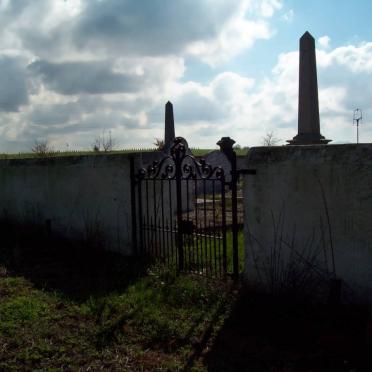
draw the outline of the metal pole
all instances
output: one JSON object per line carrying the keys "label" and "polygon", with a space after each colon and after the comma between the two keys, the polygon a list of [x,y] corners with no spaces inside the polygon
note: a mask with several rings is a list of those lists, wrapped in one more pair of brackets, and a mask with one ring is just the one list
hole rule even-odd
{"label": "metal pole", "polygon": [[221,152],[223,152],[229,161],[231,165],[231,176],[230,187],[232,194],[232,238],[233,260],[233,274],[234,280],[237,280],[239,276],[239,266],[238,243],[238,237],[237,214],[237,188],[238,174],[236,164],[236,154],[233,148],[235,141],[229,137],[222,137],[220,141],[217,142],[217,145],[220,146]]}
{"label": "metal pole", "polygon": [[182,178],[182,171],[181,167],[182,159],[180,147],[175,147],[175,161],[176,171],[175,175],[176,179],[176,190],[177,212],[177,245],[179,261],[179,270],[183,272],[184,266],[183,242],[182,225],[182,186],[181,182]]}
{"label": "metal pole", "polygon": [[354,110],[353,117],[353,124],[355,123],[357,127],[357,145],[359,142],[359,123],[362,119],[362,110],[358,108]]}
{"label": "metal pole", "polygon": [[232,231],[233,253],[233,275],[235,280],[238,279],[239,273],[239,268],[238,245],[238,232],[237,209],[237,181],[238,181],[236,165],[236,154],[234,150],[232,150],[231,173],[231,180],[232,202]]}
{"label": "metal pole", "polygon": [[135,190],[136,180],[135,180],[134,159],[132,156],[130,159],[130,168],[131,190],[131,202],[132,224],[132,241],[134,253],[137,254],[137,220],[136,209]]}

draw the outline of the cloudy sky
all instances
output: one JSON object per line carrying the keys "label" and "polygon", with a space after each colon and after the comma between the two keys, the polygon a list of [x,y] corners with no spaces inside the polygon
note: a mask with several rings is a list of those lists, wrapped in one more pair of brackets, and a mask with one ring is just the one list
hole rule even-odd
{"label": "cloudy sky", "polygon": [[231,136],[242,146],[260,145],[264,134],[272,130],[283,142],[297,134],[298,39],[308,29],[316,39],[321,127],[322,134],[338,143],[355,141],[356,135],[352,123],[353,109],[362,108],[364,116],[360,136],[362,142],[372,142],[372,29],[371,25],[372,3],[368,0],[163,0],[0,0],[0,152],[28,151],[36,140],[47,139],[57,149],[89,149],[97,136],[110,131],[121,148],[150,147],[156,137],[163,137],[164,105],[169,100],[173,103],[177,135],[185,136],[191,146],[213,148],[220,136]]}

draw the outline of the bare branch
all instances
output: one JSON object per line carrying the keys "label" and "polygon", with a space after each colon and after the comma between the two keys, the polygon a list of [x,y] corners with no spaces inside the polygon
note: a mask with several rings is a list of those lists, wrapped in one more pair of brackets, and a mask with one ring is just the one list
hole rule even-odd
{"label": "bare branch", "polygon": [[107,138],[104,130],[102,134],[102,135],[98,136],[94,141],[92,145],[92,147],[93,151],[98,152],[102,151],[107,152],[112,151],[116,148],[118,144],[116,139],[112,137],[111,131],[109,131],[109,134]]}
{"label": "bare branch", "polygon": [[276,137],[275,133],[272,131],[269,132],[268,131],[262,139],[262,145],[265,146],[277,146],[280,142],[281,141],[280,139]]}
{"label": "bare branch", "polygon": [[45,140],[35,140],[35,144],[34,145],[30,150],[38,156],[43,157],[50,156],[54,151],[52,147],[53,146],[50,146],[47,139],[43,139]]}

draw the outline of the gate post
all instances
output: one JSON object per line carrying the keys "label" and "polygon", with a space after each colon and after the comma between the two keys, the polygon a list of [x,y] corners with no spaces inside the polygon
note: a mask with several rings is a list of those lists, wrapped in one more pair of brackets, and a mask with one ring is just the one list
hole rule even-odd
{"label": "gate post", "polygon": [[223,137],[216,143],[220,148],[221,152],[223,152],[227,158],[231,165],[231,176],[230,187],[232,194],[232,237],[233,259],[233,276],[234,280],[237,280],[239,276],[239,266],[238,243],[238,232],[237,209],[237,189],[238,175],[236,161],[236,154],[233,148],[235,141],[229,137]]}
{"label": "gate post", "polygon": [[131,194],[131,204],[132,226],[132,241],[134,253],[136,254],[138,253],[137,238],[137,221],[136,206],[135,189],[136,183],[135,176],[134,163],[134,159],[132,155],[130,158],[130,172]]}
{"label": "gate post", "polygon": [[177,214],[177,245],[179,270],[182,271],[184,270],[184,260],[183,243],[182,220],[182,165],[183,155],[184,146],[181,141],[180,138],[176,138],[174,142],[173,148],[170,150],[174,151],[173,157],[174,157],[176,172],[175,170],[176,186],[176,192]]}

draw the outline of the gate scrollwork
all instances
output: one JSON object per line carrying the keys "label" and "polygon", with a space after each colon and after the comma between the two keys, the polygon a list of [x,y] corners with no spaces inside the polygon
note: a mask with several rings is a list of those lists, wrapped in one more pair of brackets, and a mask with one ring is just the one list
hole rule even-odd
{"label": "gate scrollwork", "polygon": [[182,180],[198,178],[202,180],[214,179],[218,180],[222,180],[225,176],[223,168],[219,166],[213,167],[204,160],[203,158],[199,160],[194,157],[189,150],[185,139],[181,137],[176,137],[173,145],[170,150],[170,154],[165,156],[160,160],[153,161],[153,163],[146,167],[140,169],[137,175],[138,179],[166,179],[171,180],[177,178],[176,169],[178,165],[181,170],[180,176]]}

